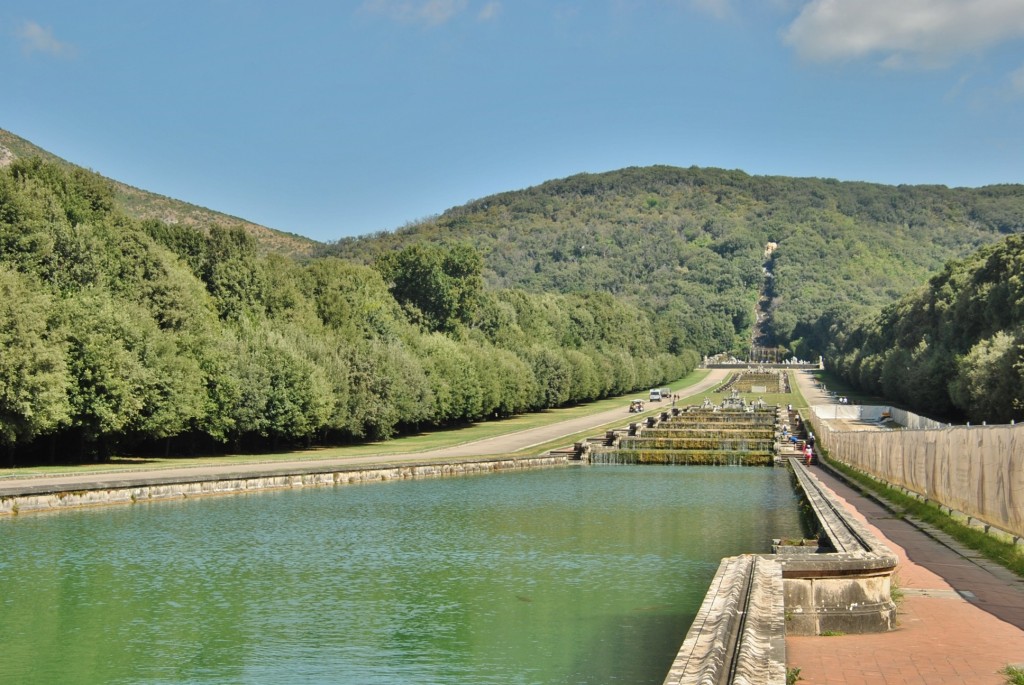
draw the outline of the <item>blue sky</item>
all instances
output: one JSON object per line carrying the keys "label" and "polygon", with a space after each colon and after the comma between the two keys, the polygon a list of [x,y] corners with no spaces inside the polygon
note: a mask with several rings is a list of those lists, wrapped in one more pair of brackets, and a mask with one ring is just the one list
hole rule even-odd
{"label": "blue sky", "polygon": [[312,0],[280,1],[6,0],[0,8],[0,126],[74,162],[135,186],[324,241],[399,227],[467,201],[579,173],[655,164],[743,169],[747,173],[957,186],[1024,182],[1024,0]]}

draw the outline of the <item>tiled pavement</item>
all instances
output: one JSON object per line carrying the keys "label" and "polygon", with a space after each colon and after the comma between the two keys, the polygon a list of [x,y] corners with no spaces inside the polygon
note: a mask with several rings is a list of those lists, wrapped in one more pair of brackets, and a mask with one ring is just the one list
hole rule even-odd
{"label": "tiled pavement", "polygon": [[800,685],[986,685],[1003,685],[1007,679],[998,672],[1009,665],[1024,665],[1024,581],[959,546],[941,533],[899,519],[877,502],[862,496],[817,466],[812,471],[901,558],[896,577],[904,596],[899,605],[897,630],[883,634],[786,638],[788,668],[800,668]]}
{"label": "tiled pavement", "polygon": [[904,596],[899,605],[897,630],[884,634],[786,638],[788,667],[799,668],[802,685],[902,685],[1003,684],[1007,680],[998,672],[1008,665],[1024,664],[1024,590],[1020,581],[1001,568],[980,564],[948,547],[908,523],[893,518],[889,512],[814,468],[815,472],[901,558],[896,577]]}

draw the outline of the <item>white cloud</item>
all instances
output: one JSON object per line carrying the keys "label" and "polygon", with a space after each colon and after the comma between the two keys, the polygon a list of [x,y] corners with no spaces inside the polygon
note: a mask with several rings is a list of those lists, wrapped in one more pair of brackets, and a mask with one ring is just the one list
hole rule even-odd
{"label": "white cloud", "polygon": [[1009,76],[1011,91],[1015,97],[1024,97],[1024,64],[1021,67],[1012,72]]}
{"label": "white cloud", "polygon": [[947,65],[963,54],[979,51],[1004,41],[1024,38],[1024,3],[1020,0],[810,0],[784,33],[784,41],[805,58],[814,61],[829,61],[877,57],[883,65],[891,67],[935,67]]}
{"label": "white cloud", "polygon": [[382,15],[401,22],[423,24],[429,26],[434,26],[446,23],[465,10],[468,0],[365,0],[362,6],[363,11]]}
{"label": "white cloud", "polygon": [[723,19],[732,15],[731,0],[690,0],[690,3],[695,9],[719,19]]}
{"label": "white cloud", "polygon": [[481,21],[489,21],[495,19],[501,11],[501,3],[496,0],[492,0],[485,5],[480,11],[476,17]]}
{"label": "white cloud", "polygon": [[41,26],[33,21],[26,21],[18,31],[18,36],[21,42],[23,52],[27,54],[40,53],[56,57],[73,57],[77,52],[73,45],[59,41],[54,36],[50,28]]}

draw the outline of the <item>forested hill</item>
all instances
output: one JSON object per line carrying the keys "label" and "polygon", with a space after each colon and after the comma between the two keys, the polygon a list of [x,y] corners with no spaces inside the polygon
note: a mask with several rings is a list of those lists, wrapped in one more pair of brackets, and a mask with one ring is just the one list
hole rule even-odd
{"label": "forested hill", "polygon": [[855,386],[909,405],[934,417],[960,417],[994,423],[1024,420],[1024,235],[1013,235],[996,244],[984,247],[963,260],[951,262],[923,288],[887,307],[869,322],[852,329],[833,329],[835,350],[830,355],[829,364]]}
{"label": "forested hill", "polygon": [[[185,202],[133,187],[115,180],[108,180],[116,203],[128,216],[138,219],[155,219],[166,223],[188,226],[205,230],[212,226],[219,226],[224,228],[239,227],[254,237],[264,252],[301,257],[312,255],[318,248],[318,243],[306,237],[269,228],[248,221]],[[0,129],[0,167],[8,166],[17,159],[36,158],[64,166],[71,170],[86,171],[6,130]]]}
{"label": "forested hill", "polygon": [[15,160],[0,169],[0,465],[102,458],[114,452],[186,453],[221,449],[261,450],[389,437],[398,432],[456,425],[628,393],[678,379],[698,365],[697,353],[651,337],[654,322],[648,313],[606,293],[567,295],[484,288],[480,255],[468,244],[445,249],[422,243],[387,255],[371,267],[328,257],[301,261],[261,251],[254,237],[240,227],[192,226],[131,217],[123,209],[109,180],[76,167],[32,158]]}
{"label": "forested hill", "polygon": [[[751,176],[739,171],[659,166],[580,175],[478,200],[394,232],[344,240],[328,247],[329,253],[370,262],[389,250],[422,241],[446,244],[469,240],[483,253],[490,285],[548,292],[602,291],[624,296],[658,313],[668,331],[688,330],[687,342],[706,352],[723,343],[726,331],[714,328],[726,320],[740,332],[750,326],[764,265],[771,269],[769,329],[776,342],[809,356],[825,350],[829,325],[872,312],[925,282],[950,259],[960,257],[1007,234],[1024,231],[1024,186],[1010,185],[971,189],[936,186],[893,186],[833,180]],[[763,252],[770,241],[779,245],[767,261]]]}
{"label": "forested hill", "polygon": [[[823,352],[860,372],[905,362],[906,354],[885,353],[867,332],[855,340],[840,335],[938,273],[946,262],[1024,230],[1024,186],[1001,186],[971,190],[748,176],[734,171],[656,167],[574,177],[476,201],[400,231],[320,246],[329,253],[300,260],[252,227],[200,212],[192,217],[132,205],[121,184],[37,151],[25,141],[4,133],[0,145],[0,462],[75,460],[126,451],[181,453],[219,449],[269,449],[375,438],[615,396],[680,378],[698,363],[700,354],[744,351],[750,340],[761,290],[770,296],[770,333],[802,357]],[[934,346],[935,337],[911,338],[916,368],[955,364],[965,381],[956,392],[984,392],[986,359],[1015,360],[999,352],[1019,344],[986,328],[983,338]],[[991,310],[1019,302],[986,299]],[[899,324],[897,308],[882,332]]]}

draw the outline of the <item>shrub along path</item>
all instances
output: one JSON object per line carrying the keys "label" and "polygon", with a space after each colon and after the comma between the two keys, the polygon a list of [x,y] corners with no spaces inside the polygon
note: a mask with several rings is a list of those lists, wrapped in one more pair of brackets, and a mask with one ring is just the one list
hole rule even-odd
{"label": "shrub along path", "polygon": [[[74,490],[90,487],[123,487],[187,475],[190,480],[232,478],[316,470],[328,471],[340,467],[433,461],[525,453],[532,455],[555,446],[567,445],[605,426],[621,426],[637,416],[629,414],[629,399],[624,399],[608,409],[557,422],[429,450],[388,453],[398,441],[382,444],[382,453],[360,454],[356,456],[317,456],[317,451],[299,452],[272,461],[256,456],[250,461],[225,460],[221,463],[206,461],[200,465],[190,465],[186,460],[180,465],[169,466],[164,461],[157,467],[128,467],[115,470],[87,471],[69,469],[65,472],[41,475],[27,475],[13,474],[0,476],[0,496],[46,491]],[[726,370],[712,369],[701,379],[689,386],[675,389],[678,393],[693,397],[705,392],[721,383],[727,374]],[[647,405],[655,410],[671,407],[670,401]]]}

